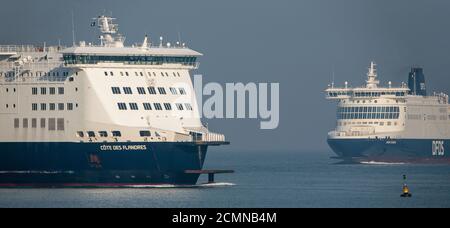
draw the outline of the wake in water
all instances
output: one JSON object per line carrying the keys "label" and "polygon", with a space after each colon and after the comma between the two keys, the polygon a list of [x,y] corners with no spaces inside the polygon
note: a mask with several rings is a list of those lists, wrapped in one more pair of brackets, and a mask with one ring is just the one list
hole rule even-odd
{"label": "wake in water", "polygon": [[173,185],[169,184],[153,185],[133,185],[123,186],[120,188],[142,188],[147,189],[156,188],[160,189],[161,188],[210,188],[229,187],[237,185],[233,183],[219,182],[217,183],[209,183],[194,185]]}
{"label": "wake in water", "polygon": [[52,189],[58,188],[65,189],[103,189],[159,189],[182,188],[216,188],[236,186],[234,183],[218,182],[216,183],[209,183],[194,185],[184,185],[162,184],[103,184],[72,184],[50,185],[23,184],[0,184],[0,188],[34,188],[47,189],[45,188]]}
{"label": "wake in water", "polygon": [[409,163],[395,162],[385,162],[369,161],[363,161],[358,163],[361,163],[359,164],[372,165],[405,165]]}

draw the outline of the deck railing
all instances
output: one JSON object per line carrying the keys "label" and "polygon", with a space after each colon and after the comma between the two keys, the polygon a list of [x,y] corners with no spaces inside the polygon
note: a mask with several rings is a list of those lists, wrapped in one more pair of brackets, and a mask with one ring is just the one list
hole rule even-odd
{"label": "deck railing", "polygon": [[66,47],[58,46],[40,47],[32,45],[0,45],[0,52],[8,53],[21,52],[57,52],[65,48]]}

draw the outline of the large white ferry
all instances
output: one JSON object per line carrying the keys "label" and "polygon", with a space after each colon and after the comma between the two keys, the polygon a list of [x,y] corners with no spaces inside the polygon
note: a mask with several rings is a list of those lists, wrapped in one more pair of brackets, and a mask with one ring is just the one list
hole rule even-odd
{"label": "large white ferry", "polygon": [[390,81],[385,87],[379,87],[380,83],[377,78],[376,64],[372,62],[367,75],[368,79],[365,86],[351,89],[346,81],[344,88],[336,88],[333,83],[326,91],[326,99],[338,101],[337,118],[337,128],[328,134],[328,143],[335,153],[342,159],[384,161],[450,161],[450,106],[448,102],[448,95],[441,93],[436,93],[431,96],[427,95],[424,72],[422,68],[413,68],[409,74],[408,85],[404,83],[398,87],[394,87]]}
{"label": "large white ferry", "polygon": [[180,43],[164,43],[163,38],[154,44],[146,36],[142,44],[125,47],[124,42],[125,38],[118,33],[118,26],[110,16],[99,16],[93,20],[92,25],[100,29],[100,45],[83,42],[71,47],[0,46],[0,156],[0,185],[19,185],[38,184],[47,185],[110,184],[115,185],[168,183],[173,184],[195,184],[202,170],[208,146],[227,144],[224,135],[210,132],[201,121],[189,71],[199,68],[197,58],[202,55]]}

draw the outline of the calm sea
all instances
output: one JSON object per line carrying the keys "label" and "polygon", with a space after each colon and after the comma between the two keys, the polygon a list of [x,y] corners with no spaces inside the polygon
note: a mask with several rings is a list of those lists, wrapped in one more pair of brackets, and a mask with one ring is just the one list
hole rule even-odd
{"label": "calm sea", "polygon": [[[450,207],[450,166],[446,165],[379,164],[336,164],[336,161],[329,158],[333,153],[287,152],[280,151],[266,152],[217,152],[211,151],[208,155],[206,168],[227,169],[234,169],[237,173],[217,176],[216,180],[225,183],[219,186],[210,188],[201,187],[197,188],[106,189],[0,189],[0,207],[174,207],[178,208],[191,207],[270,207]],[[407,199],[400,198],[403,174],[408,175],[408,183],[413,194],[413,198]],[[205,182],[207,178],[203,177],[199,182]]]}

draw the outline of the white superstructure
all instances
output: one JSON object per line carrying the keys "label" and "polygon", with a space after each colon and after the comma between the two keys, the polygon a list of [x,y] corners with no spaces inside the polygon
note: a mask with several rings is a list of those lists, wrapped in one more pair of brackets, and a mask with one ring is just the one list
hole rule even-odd
{"label": "white superstructure", "polygon": [[[385,87],[381,87],[377,77],[376,63],[372,62],[369,68],[366,85],[362,87],[351,88],[346,81],[344,88],[338,88],[334,87],[334,82],[326,91],[326,99],[338,101],[337,122],[337,128],[329,133],[329,139],[435,139],[450,139],[450,106],[448,102],[448,95],[441,93],[432,96],[420,95],[411,90],[405,83],[398,87],[394,87],[390,81]],[[415,79],[412,83],[413,88],[421,87],[425,91],[425,84],[415,85]]]}
{"label": "white superstructure", "polygon": [[163,42],[162,37],[157,45],[152,43],[146,35],[141,45],[126,47],[124,43],[125,38],[118,34],[118,26],[113,23],[113,17],[99,16],[91,25],[100,28],[100,46],[82,42],[75,46],[70,47],[0,46],[0,125],[3,129],[0,133],[0,141],[5,142],[171,142],[225,142],[225,136],[208,132],[201,121],[191,78],[190,71],[199,68],[197,58],[202,55],[180,43],[172,44]]}

